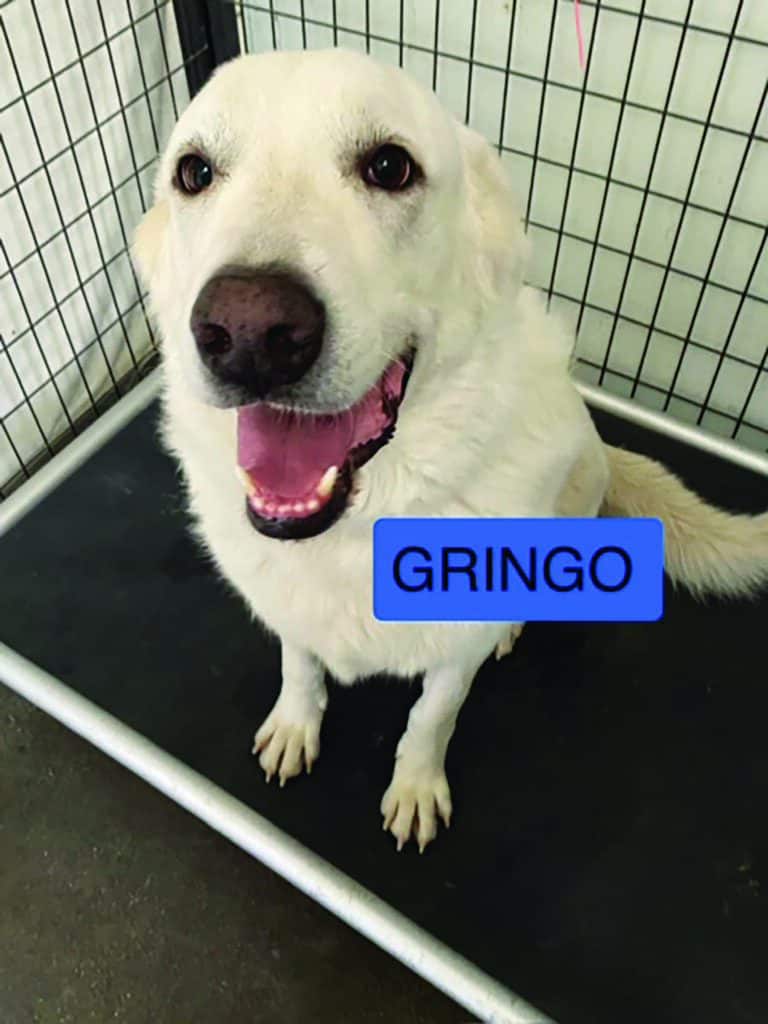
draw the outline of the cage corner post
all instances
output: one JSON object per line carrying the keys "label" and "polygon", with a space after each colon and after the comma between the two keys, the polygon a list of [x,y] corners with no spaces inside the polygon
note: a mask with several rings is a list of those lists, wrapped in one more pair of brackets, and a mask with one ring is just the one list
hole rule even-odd
{"label": "cage corner post", "polygon": [[194,96],[202,87],[218,65],[240,54],[240,45],[234,4],[220,0],[172,0],[180,43],[185,62],[186,75],[190,97]]}

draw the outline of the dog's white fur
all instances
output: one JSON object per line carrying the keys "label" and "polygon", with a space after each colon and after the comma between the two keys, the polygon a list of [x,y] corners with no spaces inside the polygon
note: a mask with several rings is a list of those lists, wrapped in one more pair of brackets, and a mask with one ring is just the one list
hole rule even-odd
{"label": "dog's white fur", "polygon": [[[386,824],[401,846],[413,833],[422,849],[435,835],[437,814],[448,824],[451,808],[443,760],[460,709],[478,669],[490,653],[509,651],[520,624],[395,624],[378,622],[372,616],[372,524],[379,516],[541,516],[650,515],[666,520],[669,574],[700,592],[746,593],[768,578],[768,517],[733,517],[705,505],[662,467],[643,457],[603,446],[569,375],[572,340],[533,290],[522,285],[527,242],[499,160],[484,140],[451,117],[432,95],[402,72],[357,54],[335,50],[241,57],[223,66],[189,106],[172,135],[159,171],[155,204],[137,230],[134,250],[164,339],[166,443],[181,461],[198,530],[223,575],[240,591],[256,617],[280,638],[284,656],[281,697],[255,739],[263,768],[284,781],[315,760],[326,700],[325,668],[342,683],[382,672],[425,679],[397,751],[393,780],[381,804]],[[269,539],[254,531],[243,515],[243,491],[235,476],[235,411],[215,407],[189,330],[190,310],[201,287],[223,265],[291,263],[310,279],[328,309],[329,341],[303,386],[308,409],[344,409],[363,395],[410,338],[417,341],[417,358],[393,440],[357,473],[358,491],[342,519],[322,535],[298,543]],[[425,170],[425,186],[397,196],[368,189],[353,172],[353,147],[373,131],[406,145]],[[217,165],[212,188],[193,199],[176,194],[170,183],[180,150],[191,141]]]}

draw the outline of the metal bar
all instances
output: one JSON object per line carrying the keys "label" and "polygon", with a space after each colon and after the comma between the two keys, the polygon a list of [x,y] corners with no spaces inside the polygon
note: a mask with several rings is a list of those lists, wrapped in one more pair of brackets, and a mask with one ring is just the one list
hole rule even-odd
{"label": "metal bar", "polygon": [[[732,439],[739,428],[746,428],[756,433],[763,435],[763,444],[768,444],[768,432],[766,428],[744,418],[740,420],[736,414],[723,411],[708,410],[712,413],[717,415],[719,419],[734,424],[730,435]],[[618,380],[624,385],[631,385],[634,379],[633,374],[615,367],[609,371],[609,376]],[[675,397],[678,404],[696,410],[697,415],[701,408],[701,401],[684,395],[680,394]],[[575,360],[578,365],[599,372],[601,365],[587,356],[581,355]],[[646,381],[642,384],[646,391],[662,398],[666,395],[666,391],[663,386]],[[768,448],[763,448],[762,453],[767,452]]]}
{"label": "metal bar", "polygon": [[[580,96],[573,136],[569,168],[567,174],[566,185],[557,236],[556,244],[547,292],[547,301],[548,307],[551,302],[556,280],[562,241],[565,236],[565,223],[567,216],[577,152],[581,137],[580,133],[590,71],[592,66],[592,57],[599,26],[599,17],[601,9],[598,5],[595,9],[594,19],[592,25],[581,94]],[[531,221],[529,216],[528,222],[530,226]]]}
{"label": "metal bar", "polygon": [[439,44],[440,22],[440,0],[435,0],[434,37],[433,57],[432,80],[432,90],[437,93],[439,61]]}
{"label": "metal bar", "polygon": [[150,784],[313,899],[488,1024],[554,1024],[553,1021],[389,905],[273,825],[269,821],[117,719],[0,642],[0,680]]}
{"label": "metal bar", "polygon": [[543,73],[541,81],[541,97],[539,107],[536,132],[532,156],[531,175],[525,213],[525,220],[526,230],[530,221],[536,181],[536,175],[547,89],[549,85],[549,72],[554,36],[558,13],[558,0],[553,0],[547,46]]}
{"label": "metal bar", "polygon": [[666,414],[642,407],[635,402],[609,393],[598,387],[579,382],[575,385],[583,398],[590,406],[694,447],[764,476],[768,476],[768,456],[744,448],[737,444],[676,420]]}
{"label": "metal bar", "polygon": [[504,79],[498,141],[497,146],[500,156],[503,152],[506,126],[506,118],[510,80],[513,72],[511,68],[513,47],[515,32],[515,22],[517,7],[517,0],[512,0],[509,25],[504,73]]}
{"label": "metal bar", "polygon": [[[218,65],[238,55],[240,51],[235,7],[217,0],[174,0],[173,4],[182,52],[185,58],[187,80],[190,96],[194,96],[205,83]],[[190,53],[197,55],[187,62],[187,57]]]}
{"label": "metal bar", "polygon": [[62,452],[45,465],[0,505],[0,537],[85,462],[113,436],[145,408],[160,392],[160,370],[155,370],[146,378],[93,423],[94,424],[67,445]]}

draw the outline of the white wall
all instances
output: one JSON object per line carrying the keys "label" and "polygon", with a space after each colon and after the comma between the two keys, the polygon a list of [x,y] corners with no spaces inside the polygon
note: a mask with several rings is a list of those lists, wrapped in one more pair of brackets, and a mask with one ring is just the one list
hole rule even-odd
{"label": "white wall", "polygon": [[[764,369],[768,338],[768,251],[762,250],[768,219],[768,105],[763,101],[768,69],[768,4],[743,0],[732,43],[728,37],[739,8],[738,0],[692,0],[689,29],[682,31],[689,0],[648,0],[640,23],[641,0],[612,0],[597,12],[593,3],[581,3],[586,44],[592,48],[576,148],[573,143],[585,79],[578,62],[572,0],[477,0],[440,0],[435,58],[436,0],[404,0],[402,30],[398,0],[369,0],[371,53],[404,66],[438,91],[445,103],[463,120],[471,83],[470,123],[504,148],[503,156],[529,216],[535,254],[530,280],[552,292],[552,303],[578,331],[579,376],[671,414],[764,450],[768,447],[768,375]],[[14,446],[28,459],[52,436],[92,403],[83,382],[96,397],[153,349],[125,242],[149,197],[155,154],[188,97],[171,7],[167,0],[70,0],[74,31],[65,4],[14,0],[0,9],[0,131],[4,140],[0,155],[0,485],[18,469]],[[342,45],[365,50],[365,0],[336,0],[336,32],[333,27],[334,0],[304,0],[304,34],[301,19],[302,0],[274,0],[274,33],[279,47]],[[273,24],[268,3],[237,4],[241,37],[251,52],[273,47]],[[679,61],[666,116],[663,112],[678,52]],[[21,78],[19,85],[7,49],[10,40]],[[505,75],[512,16],[511,76]],[[627,88],[627,77],[637,25],[637,50]],[[41,41],[40,27],[49,48],[53,82]],[[84,85],[84,70],[91,86],[94,111]],[[725,71],[712,101],[727,50]]]}

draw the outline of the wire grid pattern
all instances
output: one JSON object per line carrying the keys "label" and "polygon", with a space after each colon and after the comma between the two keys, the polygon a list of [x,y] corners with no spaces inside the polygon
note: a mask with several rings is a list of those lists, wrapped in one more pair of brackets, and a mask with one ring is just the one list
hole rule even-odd
{"label": "wire grid pattern", "polygon": [[535,254],[528,280],[542,289],[576,333],[577,377],[752,448],[768,451],[768,254],[765,249],[768,217],[768,6],[756,0],[619,0],[581,3],[587,70],[579,67],[573,0],[234,0],[243,51],[341,46],[360,50],[404,67],[436,92],[457,117],[475,127],[497,146],[519,194]]}
{"label": "wire grid pattern", "polygon": [[[614,0],[608,3],[581,1],[587,49],[586,73],[578,65],[572,0],[209,0],[236,16],[242,51],[344,45],[402,65],[436,91],[450,109],[497,145],[520,195],[535,254],[530,277],[577,333],[577,376],[755,449],[768,449],[768,349],[766,345],[768,178],[766,91],[768,52],[768,7],[753,0]],[[156,156],[188,96],[185,70],[203,51],[181,53],[170,0],[0,0],[0,310],[0,500],[152,366],[156,351],[141,290],[128,256],[129,235],[148,203]]]}
{"label": "wire grid pattern", "polygon": [[142,290],[128,255],[132,231],[150,200],[156,156],[181,109],[189,101],[184,66],[195,54],[181,56],[171,0],[59,0],[54,4],[32,0],[13,0],[0,6],[0,310],[0,500],[152,368],[156,350]]}

